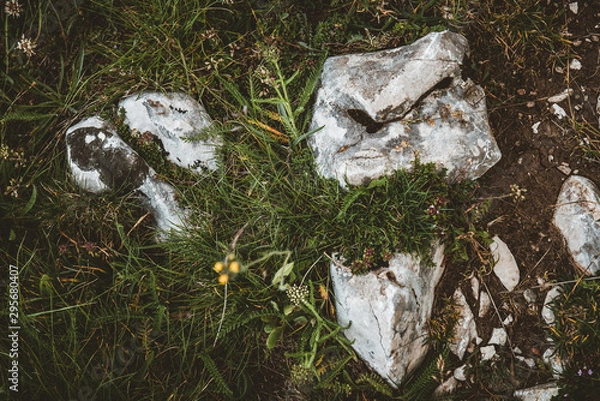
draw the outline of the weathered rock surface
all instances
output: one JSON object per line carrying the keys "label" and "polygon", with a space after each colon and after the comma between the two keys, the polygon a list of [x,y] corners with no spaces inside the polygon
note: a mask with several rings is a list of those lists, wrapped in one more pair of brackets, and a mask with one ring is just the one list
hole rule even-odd
{"label": "weathered rock surface", "polygon": [[143,198],[153,213],[160,231],[165,232],[182,226],[185,213],[179,208],[175,199],[174,189],[169,185],[157,179],[155,171],[130,147],[118,136],[113,126],[98,117],[90,117],[69,128],[66,134],[67,152],[67,160],[75,183],[83,189],[92,192],[97,193],[110,189],[121,189],[129,191],[137,190],[143,194]]}
{"label": "weathered rock surface", "polygon": [[362,275],[353,275],[349,269],[333,262],[330,269],[335,297],[337,320],[342,327],[349,326],[344,332],[345,336],[354,342],[352,346],[360,357],[393,386],[399,386],[407,374],[414,370],[422,361],[428,349],[426,342],[427,330],[427,321],[432,311],[435,289],[444,269],[442,265],[444,250],[443,245],[436,245],[432,251],[433,266],[427,265],[418,258],[405,254],[397,254],[390,261],[388,267]]}
{"label": "weathered rock surface", "polygon": [[496,275],[508,291],[512,291],[518,285],[520,278],[520,274],[518,266],[515,259],[507,245],[498,236],[494,236],[493,242],[490,246],[490,250],[492,254],[495,263],[493,270]]}
{"label": "weathered rock surface", "polygon": [[463,58],[468,51],[468,44],[463,36],[447,31],[430,34],[408,46],[366,54],[357,54],[331,57],[325,62],[313,114],[311,129],[323,128],[311,136],[309,141],[314,153],[319,173],[328,178],[335,178],[343,185],[359,185],[402,168],[409,169],[417,153],[422,162],[431,162],[448,170],[448,180],[453,181],[468,178],[478,178],[499,160],[501,155],[489,128],[484,90],[469,80],[462,80],[460,69]]}
{"label": "weathered rock surface", "polygon": [[217,139],[211,139],[190,141],[190,137],[197,134],[211,125],[212,121],[202,105],[185,93],[173,93],[165,94],[157,92],[144,92],[124,98],[119,104],[119,109],[123,109],[125,114],[125,122],[131,129],[143,134],[149,132],[160,140],[169,160],[179,166],[201,172],[205,168],[212,170],[217,169],[217,162],[215,152],[220,143]]}
{"label": "weathered rock surface", "polygon": [[558,395],[558,387],[556,383],[548,383],[529,388],[515,391],[514,396],[524,401],[549,401],[556,395]]}
{"label": "weathered rock surface", "polygon": [[600,192],[596,186],[590,179],[581,176],[571,175],[564,183],[559,194],[553,220],[554,225],[560,230],[566,241],[571,256],[580,271],[588,275],[596,275],[600,273],[600,233]]}
{"label": "weathered rock surface", "polygon": [[461,360],[462,360],[467,349],[472,340],[474,340],[478,336],[475,318],[471,309],[461,289],[459,287],[453,295],[453,299],[457,307],[460,309],[458,321],[454,329],[455,334],[454,339],[449,346],[451,351]]}

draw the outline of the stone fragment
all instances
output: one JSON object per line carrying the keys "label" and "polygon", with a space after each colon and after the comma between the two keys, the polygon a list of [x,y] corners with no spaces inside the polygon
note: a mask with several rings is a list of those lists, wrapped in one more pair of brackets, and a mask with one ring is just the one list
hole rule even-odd
{"label": "stone fragment", "polygon": [[555,286],[547,292],[541,314],[546,324],[551,325],[555,324],[555,316],[551,305],[555,298],[561,295],[562,291],[560,286]]}
{"label": "stone fragment", "polygon": [[455,334],[454,339],[449,346],[451,351],[461,360],[462,360],[469,344],[478,336],[475,319],[473,314],[461,289],[458,287],[453,296],[453,299],[460,311],[459,318],[454,330]]}
{"label": "stone fragment", "polygon": [[164,234],[168,231],[183,226],[183,218],[185,214],[179,207],[175,199],[174,189],[169,185],[157,179],[155,171],[130,147],[118,136],[114,127],[98,117],[91,117],[80,122],[69,128],[66,133],[67,155],[67,160],[73,179],[78,186],[87,191],[97,193],[111,189],[119,189],[129,191],[138,191],[142,193],[144,202],[148,205],[156,220],[158,229]]}
{"label": "stone fragment", "polygon": [[489,344],[495,344],[500,346],[504,346],[506,344],[508,337],[506,332],[504,328],[494,328],[492,331],[492,335],[488,343]]}
{"label": "stone fragment", "polygon": [[[562,360],[556,351],[555,347],[551,347],[546,350],[542,356],[542,358],[547,365],[551,368],[553,377],[558,380],[564,369]],[[552,342],[551,338],[549,342]]]}
{"label": "stone fragment", "polygon": [[477,277],[473,276],[470,281],[471,283],[472,294],[476,300],[479,300],[480,284],[479,279],[478,281]]}
{"label": "stone fragment", "polygon": [[533,133],[538,134],[539,132],[539,128],[541,124],[541,121],[537,121],[539,122],[534,123],[531,128],[532,128]]}
{"label": "stone fragment", "polygon": [[515,391],[514,396],[519,399],[523,401],[551,401],[554,396],[558,395],[559,391],[557,383],[545,383],[547,384],[538,385],[534,387],[519,390]]}
{"label": "stone fragment", "polygon": [[409,254],[396,254],[390,261],[388,267],[362,275],[355,275],[347,268],[338,263],[332,263],[330,269],[335,299],[336,310],[338,323],[343,327],[350,326],[343,331],[345,336],[353,342],[352,346],[360,357],[366,361],[372,368],[394,387],[399,386],[405,377],[420,364],[428,351],[427,336],[427,322],[432,312],[435,288],[443,271],[444,246],[436,244],[432,251],[432,266]]}
{"label": "stone fragment", "polygon": [[467,367],[467,365],[466,364],[456,368],[453,372],[453,376],[459,381],[466,381],[467,379],[466,371]]}
{"label": "stone fragment", "polygon": [[558,103],[563,101],[567,99],[573,92],[572,88],[567,88],[569,89],[566,89],[562,92],[553,96],[550,97],[546,100],[551,103]]}
{"label": "stone fragment", "polygon": [[489,345],[480,348],[481,357],[481,361],[491,360],[496,354],[495,346],[493,345]]}
{"label": "stone fragment", "polygon": [[578,2],[571,2],[567,4],[571,12],[575,14],[578,14],[579,9],[578,6]]}
{"label": "stone fragment", "polygon": [[572,174],[564,183],[559,194],[553,218],[554,225],[559,229],[566,241],[569,252],[577,268],[586,275],[596,275],[600,273],[600,260],[598,256],[600,252],[600,192],[596,186],[590,179]]}
{"label": "stone fragment", "polygon": [[570,69],[573,70],[581,70],[582,66],[580,60],[576,59],[572,59],[569,65]]}
{"label": "stone fragment", "polygon": [[453,393],[456,389],[458,383],[457,379],[453,376],[451,376],[437,387],[434,391],[433,396],[437,398],[437,397],[441,397],[444,395]]}
{"label": "stone fragment", "polygon": [[531,358],[527,358],[520,355],[516,355],[516,359],[524,363],[531,369],[535,368],[536,364],[534,360]]}
{"label": "stone fragment", "polygon": [[479,308],[478,317],[481,318],[485,317],[489,310],[492,304],[491,299],[487,292],[483,291],[481,291],[480,298],[480,303]]}
{"label": "stone fragment", "polygon": [[366,54],[355,54],[332,57],[325,62],[314,108],[311,130],[323,127],[308,139],[314,153],[318,171],[324,177],[337,179],[342,186],[363,184],[399,169],[410,169],[417,153],[422,163],[432,162],[447,169],[449,181],[480,177],[501,158],[501,154],[489,128],[484,90],[467,79],[462,81],[460,68],[468,47],[466,39],[461,35],[447,31],[430,34],[408,46]]}
{"label": "stone fragment", "polygon": [[119,108],[123,109],[126,123],[130,129],[142,135],[148,133],[158,138],[161,142],[169,160],[178,166],[200,172],[204,169],[216,170],[217,166],[215,152],[220,143],[218,139],[212,138],[190,141],[191,137],[198,134],[211,125],[212,121],[202,105],[185,93],[176,93],[144,92],[124,98],[119,104]]}
{"label": "stone fragment", "polygon": [[507,245],[497,236],[494,236],[493,241],[490,247],[495,263],[493,270],[496,275],[507,289],[508,291],[512,291],[517,285],[519,283],[520,277],[519,269],[515,259]]}
{"label": "stone fragment", "polygon": [[564,109],[555,103],[551,105],[551,112],[560,120],[561,120],[566,117],[567,117],[567,115]]}

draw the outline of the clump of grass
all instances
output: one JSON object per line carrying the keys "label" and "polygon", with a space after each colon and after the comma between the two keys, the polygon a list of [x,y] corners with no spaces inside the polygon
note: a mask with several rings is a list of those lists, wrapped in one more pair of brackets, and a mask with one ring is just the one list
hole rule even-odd
{"label": "clump of grass", "polygon": [[565,363],[564,369],[559,380],[560,392],[555,399],[578,400],[592,400],[600,387],[600,353],[598,346],[600,339],[600,283],[596,280],[580,280],[575,283],[563,284],[561,295],[553,300],[552,309],[555,315],[555,323],[549,328],[552,337],[556,344],[557,351]]}

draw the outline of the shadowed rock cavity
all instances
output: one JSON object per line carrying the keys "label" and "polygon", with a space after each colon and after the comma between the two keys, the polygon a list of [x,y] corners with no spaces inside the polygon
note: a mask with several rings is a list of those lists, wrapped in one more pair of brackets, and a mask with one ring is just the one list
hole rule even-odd
{"label": "shadowed rock cavity", "polygon": [[466,39],[461,35],[447,31],[439,33],[432,33],[408,46],[373,53],[338,56],[327,59],[324,65],[310,129],[323,128],[310,137],[309,142],[314,152],[319,173],[325,177],[337,179],[342,186],[365,184],[376,178],[402,168],[409,169],[417,153],[422,162],[431,162],[448,170],[448,180],[477,179],[499,160],[501,155],[489,128],[484,91],[470,80],[461,79],[461,63],[468,50]]}
{"label": "shadowed rock cavity", "polygon": [[176,202],[174,189],[169,185],[157,179],[155,171],[130,147],[119,137],[113,127],[98,117],[93,117],[82,121],[69,129],[66,134],[67,154],[67,160],[75,183],[83,189],[91,192],[98,193],[110,189],[137,190],[143,195],[143,199],[152,212],[157,222],[157,227],[163,234],[172,229],[176,229],[182,226],[185,215]]}

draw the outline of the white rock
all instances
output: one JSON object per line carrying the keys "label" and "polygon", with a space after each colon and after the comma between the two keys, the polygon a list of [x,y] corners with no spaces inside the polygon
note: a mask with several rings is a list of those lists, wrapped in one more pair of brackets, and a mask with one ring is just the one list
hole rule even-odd
{"label": "white rock", "polygon": [[466,364],[456,368],[453,372],[453,376],[459,381],[466,381],[467,379],[466,370],[467,366]]}
{"label": "white rock", "polygon": [[556,286],[547,292],[541,314],[546,324],[551,325],[555,324],[555,316],[553,311],[551,307],[551,304],[555,298],[561,295],[562,291],[560,286]]}
{"label": "white rock", "polygon": [[189,96],[183,93],[173,93],[165,94],[158,92],[144,92],[124,98],[119,104],[119,108],[125,111],[125,122],[131,130],[136,130],[142,133],[149,132],[161,141],[165,150],[168,154],[168,159],[179,166],[201,172],[204,167],[214,171],[217,167],[215,151],[220,144],[218,138],[191,142],[186,140],[211,125],[212,121],[202,105]]}
{"label": "white rock", "polygon": [[487,292],[481,290],[480,301],[478,316],[479,318],[483,318],[488,312],[492,304],[491,299]]}
{"label": "white rock", "polygon": [[430,34],[408,46],[366,54],[356,54],[331,57],[325,61],[312,119],[311,129],[322,128],[308,139],[314,153],[318,171],[324,177],[337,179],[342,186],[364,184],[371,180],[403,168],[410,169],[417,151],[422,163],[432,162],[448,170],[448,180],[453,181],[468,178],[478,178],[500,159],[501,154],[489,128],[484,91],[469,80],[462,81],[460,69],[463,58],[468,51],[468,44],[463,36],[447,31]]}
{"label": "white rock", "polygon": [[577,14],[578,12],[578,2],[570,2],[568,5],[569,8],[572,13]]}
{"label": "white rock", "polygon": [[580,60],[576,59],[572,59],[569,66],[571,70],[581,70],[582,66]]}
{"label": "white rock", "polygon": [[413,256],[406,254],[397,254],[390,261],[388,267],[362,275],[353,275],[348,268],[332,262],[330,269],[335,299],[336,310],[338,323],[343,327],[349,326],[344,332],[345,336],[353,342],[352,346],[360,357],[366,361],[371,367],[394,387],[399,386],[405,377],[421,363],[429,348],[426,339],[428,334],[427,322],[432,312],[435,288],[444,269],[442,265],[444,254],[444,245],[435,245],[432,256],[433,266],[427,265]]}
{"label": "white rock", "polygon": [[561,102],[565,100],[573,93],[573,89],[567,88],[569,89],[566,89],[562,92],[556,95],[552,96],[547,99],[549,103],[557,103]]}
{"label": "white rock", "polygon": [[436,397],[440,397],[446,394],[449,394],[455,391],[456,388],[458,383],[456,377],[452,376],[438,386],[434,391],[433,396]]}
{"label": "white rock", "polygon": [[539,122],[534,123],[531,128],[532,128],[533,133],[538,134],[539,132],[539,126],[541,125],[541,121],[537,121]]}
{"label": "white rock", "polygon": [[449,346],[451,351],[461,360],[462,360],[469,345],[478,335],[474,316],[460,287],[454,292],[453,299],[460,311],[460,315],[454,330],[455,335]]}
{"label": "white rock", "polygon": [[493,345],[489,345],[480,348],[481,357],[481,361],[491,360],[496,354],[495,346]]}
{"label": "white rock", "polygon": [[470,281],[471,283],[472,294],[476,300],[479,300],[480,284],[479,279],[478,281],[477,277],[473,276]]}
{"label": "white rock", "polygon": [[512,291],[518,284],[520,279],[519,269],[515,259],[508,247],[498,236],[495,236],[490,247],[495,263],[493,270],[496,275],[507,289],[508,291]]}
{"label": "white rock", "polygon": [[492,335],[488,343],[490,345],[494,344],[498,345],[503,346],[506,344],[508,337],[506,332],[504,328],[494,328],[492,332]]}
{"label": "white rock", "polygon": [[516,355],[516,359],[520,361],[525,363],[529,368],[533,369],[536,365],[535,361],[531,358],[527,358],[520,355]]}
{"label": "white rock", "polygon": [[553,222],[565,238],[571,256],[579,270],[588,275],[596,275],[600,273],[600,235],[600,192],[594,183],[587,178],[575,175],[571,175],[564,183],[559,194],[553,218]]}
{"label": "white rock", "polygon": [[557,383],[548,383],[529,388],[515,391],[514,396],[519,399],[523,401],[551,401],[552,397],[558,395],[559,391]]}
{"label": "white rock", "polygon": [[128,145],[118,135],[114,127],[98,117],[90,117],[69,128],[66,133],[67,153],[67,161],[76,184],[85,190],[96,193],[113,188],[140,192],[144,195],[142,199],[149,207],[157,221],[158,229],[162,232],[158,238],[164,239],[165,232],[182,226],[186,213],[179,208],[175,199],[174,189],[169,185],[157,179],[155,171]]}
{"label": "white rock", "polygon": [[556,104],[555,102],[551,107],[551,112],[560,119],[567,117],[567,115],[564,109]]}
{"label": "white rock", "polygon": [[554,347],[551,347],[546,350],[543,355],[542,358],[547,365],[552,369],[552,374],[554,378],[558,380],[564,369],[562,360],[556,351]]}

